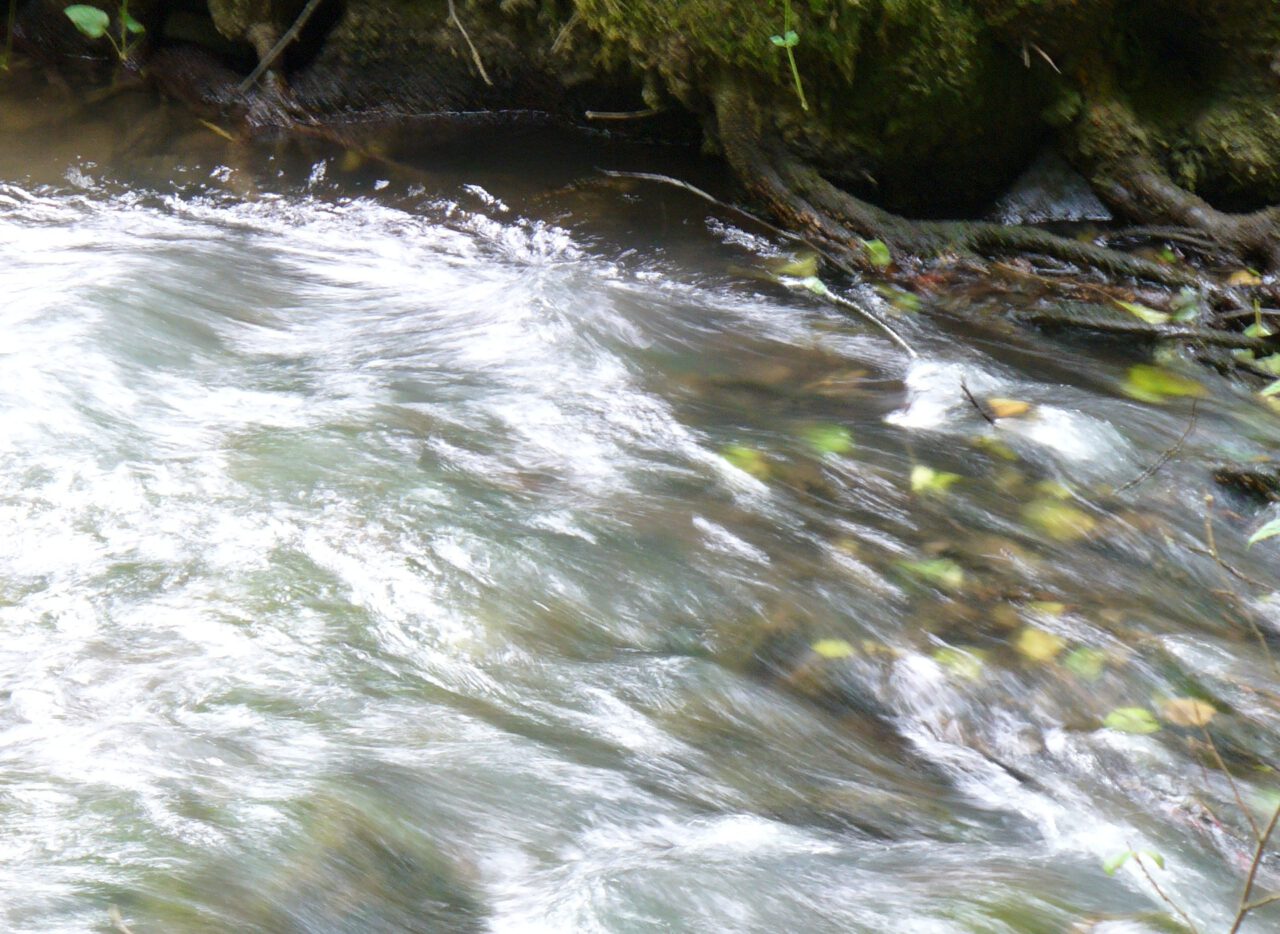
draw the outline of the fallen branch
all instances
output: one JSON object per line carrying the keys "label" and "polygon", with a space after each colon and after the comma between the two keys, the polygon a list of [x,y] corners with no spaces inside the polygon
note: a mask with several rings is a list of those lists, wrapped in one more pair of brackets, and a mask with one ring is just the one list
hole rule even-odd
{"label": "fallen branch", "polygon": [[238,90],[240,94],[246,93],[252,88],[265,72],[273,66],[283,52],[296,38],[319,5],[322,0],[308,0],[308,2],[288,29],[244,81],[239,85]]}

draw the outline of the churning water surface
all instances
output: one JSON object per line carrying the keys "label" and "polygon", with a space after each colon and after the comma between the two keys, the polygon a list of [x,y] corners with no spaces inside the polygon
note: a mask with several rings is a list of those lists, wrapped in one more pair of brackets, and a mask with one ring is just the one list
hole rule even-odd
{"label": "churning water surface", "polygon": [[[42,127],[34,114],[0,141],[0,920],[9,931],[688,931],[1167,931],[1168,899],[1205,931],[1229,926],[1253,849],[1248,821],[1264,821],[1276,799],[1275,542],[1244,545],[1267,511],[1211,488],[1213,465],[1273,452],[1280,420],[1240,386],[1177,359],[1204,397],[1135,401],[1125,384],[1147,351],[954,324],[951,318],[897,311],[870,287],[848,293],[887,316],[920,353],[915,360],[861,320],[756,276],[782,247],[683,192],[639,182],[574,185],[597,164],[702,171],[691,162],[532,136],[486,158],[416,159],[414,171],[320,146],[240,147],[172,114],[165,134],[130,135],[151,103],[113,124],[96,111]],[[1031,409],[987,424],[962,390],[1030,404]],[[1194,416],[1194,432],[1163,468],[1124,490],[1176,442]],[[1160,853],[1106,873],[1126,850]],[[1279,881],[1264,861],[1256,895]],[[1272,930],[1261,908],[1244,930]],[[1207,544],[1205,493],[1217,494]]]}

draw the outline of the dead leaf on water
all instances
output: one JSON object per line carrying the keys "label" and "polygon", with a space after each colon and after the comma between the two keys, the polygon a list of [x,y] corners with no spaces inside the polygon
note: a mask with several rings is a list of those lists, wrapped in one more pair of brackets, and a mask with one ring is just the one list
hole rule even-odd
{"label": "dead leaf on water", "polygon": [[1026,414],[1031,408],[1031,404],[1021,400],[997,397],[987,399],[986,404],[992,416],[996,418],[1007,418],[1016,417]]}
{"label": "dead leaf on water", "polygon": [[1227,279],[1227,285],[1236,287],[1245,286],[1257,286],[1262,284],[1262,280],[1257,274],[1250,270],[1244,269],[1233,271]]}
{"label": "dead leaf on water", "polygon": [[1032,627],[1026,627],[1019,633],[1015,646],[1019,653],[1032,661],[1045,662],[1053,660],[1065,647],[1065,640],[1058,635]]}
{"label": "dead leaf on water", "polygon": [[1168,722],[1176,726],[1187,727],[1201,727],[1207,725],[1218,712],[1214,706],[1204,701],[1194,698],[1187,697],[1170,699],[1161,705],[1161,716]]}

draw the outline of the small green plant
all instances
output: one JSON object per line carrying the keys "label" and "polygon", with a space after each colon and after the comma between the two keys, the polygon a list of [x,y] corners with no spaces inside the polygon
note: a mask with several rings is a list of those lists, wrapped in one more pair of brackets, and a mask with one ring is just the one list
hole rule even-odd
{"label": "small green plant", "polygon": [[783,0],[784,6],[784,14],[783,31],[781,35],[774,35],[769,38],[772,43],[786,51],[798,98],[804,112],[809,110],[793,50],[799,42],[799,35],[792,27],[792,10],[790,0]]}
{"label": "small green plant", "polygon": [[110,32],[111,19],[108,13],[98,7],[86,4],[74,4],[64,8],[64,13],[80,33],[91,39],[107,38],[122,63],[127,59],[137,41],[145,32],[145,26],[130,14],[128,8],[128,0],[121,0],[117,13],[119,28],[118,38]]}

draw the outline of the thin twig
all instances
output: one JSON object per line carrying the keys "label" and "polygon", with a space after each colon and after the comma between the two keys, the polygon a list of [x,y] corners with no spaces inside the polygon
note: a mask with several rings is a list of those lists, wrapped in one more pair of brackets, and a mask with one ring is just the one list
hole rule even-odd
{"label": "thin twig", "polygon": [[474,63],[483,81],[489,86],[494,86],[485,69],[479,53],[457,14],[454,0],[448,0],[449,17],[461,34],[469,48]]}
{"label": "thin twig", "polygon": [[820,294],[825,299],[841,307],[851,311],[878,327],[894,342],[900,346],[911,358],[917,359],[919,355],[909,343],[881,318],[862,306],[828,289],[824,289]]}
{"label": "thin twig", "polygon": [[[1240,928],[1246,916],[1253,907],[1249,900],[1264,853],[1266,846],[1270,839],[1280,818],[1280,805],[1277,805],[1265,830],[1258,838],[1255,851],[1241,896],[1238,910],[1229,934],[1236,934]],[[1261,903],[1266,904],[1269,899],[1263,899]],[[1271,901],[1276,899],[1268,897]]]}
{"label": "thin twig", "polygon": [[1034,43],[1029,43],[1030,47],[1040,55],[1043,59],[1052,69],[1056,73],[1061,76],[1062,72],[1047,52],[1038,45]]}
{"label": "thin twig", "polygon": [[965,381],[961,379],[960,386],[963,393],[968,400],[983,418],[994,427],[998,423],[979,402],[969,389]]}
{"label": "thin twig", "polygon": [[1260,836],[1261,832],[1249,809],[1245,806],[1239,787],[1230,771],[1226,765],[1211,735],[1203,724],[1201,730],[1208,744],[1216,763],[1227,779],[1237,806],[1251,827],[1255,842]]}
{"label": "thin twig", "polygon": [[1232,567],[1221,557],[1217,548],[1213,527],[1213,505],[1215,500],[1212,494],[1206,494],[1204,498],[1206,508],[1205,523],[1206,541],[1210,554],[1223,569],[1239,579],[1252,585],[1264,588],[1268,585],[1247,576]]}
{"label": "thin twig", "polygon": [[283,52],[297,37],[306,23],[319,5],[322,0],[308,0],[307,4],[302,10],[289,28],[245,80],[238,86],[238,93],[243,94],[250,90],[266,71],[272,67]]}
{"label": "thin twig", "polygon": [[1123,492],[1149,479],[1166,464],[1180,453],[1183,446],[1195,428],[1197,420],[1197,411],[1198,399],[1193,399],[1188,423],[1184,431],[1174,446],[1164,451],[1160,457],[1140,474],[1124,484],[1114,492],[1118,493]]}
{"label": "thin twig", "polygon": [[1147,869],[1144,863],[1142,854],[1129,846],[1130,850],[1133,854],[1133,860],[1162,901],[1170,907],[1185,923],[1194,934],[1199,934],[1199,930],[1190,918],[1162,889]]}
{"label": "thin twig", "polygon": [[620,121],[644,119],[657,115],[663,112],[661,108],[650,108],[632,111],[599,111],[589,110],[584,112],[585,118],[589,120],[610,121]]}
{"label": "thin twig", "polygon": [[1246,912],[1253,910],[1260,907],[1280,901],[1280,893],[1276,893],[1256,900],[1247,904],[1245,907]]}
{"label": "thin twig", "polygon": [[566,22],[558,33],[549,50],[549,54],[553,56],[557,54],[566,42],[573,29],[579,22],[581,18],[581,11],[575,8],[574,12]]}

